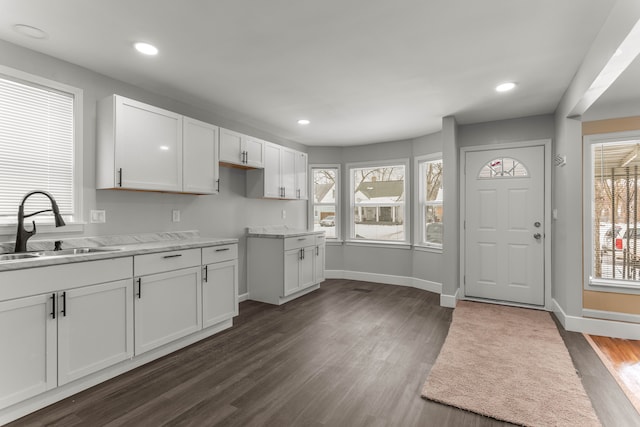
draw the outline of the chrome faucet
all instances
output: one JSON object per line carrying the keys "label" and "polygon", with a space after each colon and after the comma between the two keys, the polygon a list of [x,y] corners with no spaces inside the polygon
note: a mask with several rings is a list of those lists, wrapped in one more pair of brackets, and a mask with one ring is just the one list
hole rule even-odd
{"label": "chrome faucet", "polygon": [[[25,195],[19,207],[18,216],[18,223],[15,248],[14,252],[26,252],[27,240],[31,237],[36,234],[36,226],[35,221],[32,221],[33,227],[32,231],[27,231],[24,227],[24,219],[45,212],[53,212],[55,220],[55,227],[65,226],[65,222],[60,214],[58,206],[54,198],[48,192],[37,190],[29,192]],[[24,205],[27,199],[34,194],[42,194],[49,198],[51,205],[51,209],[41,210],[24,216]]]}

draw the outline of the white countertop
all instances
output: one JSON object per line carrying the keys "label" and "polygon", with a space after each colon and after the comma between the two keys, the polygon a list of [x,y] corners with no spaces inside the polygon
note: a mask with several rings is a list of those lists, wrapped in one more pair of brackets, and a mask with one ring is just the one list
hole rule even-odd
{"label": "white countertop", "polygon": [[324,235],[325,231],[320,231],[301,229],[292,229],[286,226],[263,226],[259,227],[249,227],[247,230],[247,237],[270,238],[280,238],[295,237],[309,235]]}
{"label": "white countertop", "polygon": [[[171,233],[153,233],[137,235],[106,236],[72,239],[68,239],[63,242],[63,248],[93,247],[104,249],[113,249],[113,251],[105,252],[96,252],[81,254],[38,257],[7,261],[0,261],[0,272],[5,271],[81,262],[130,256],[167,251],[189,249],[238,243],[238,239],[232,238],[201,237],[197,232],[173,232]],[[50,250],[53,246],[52,242],[35,241],[28,249],[35,251]]]}

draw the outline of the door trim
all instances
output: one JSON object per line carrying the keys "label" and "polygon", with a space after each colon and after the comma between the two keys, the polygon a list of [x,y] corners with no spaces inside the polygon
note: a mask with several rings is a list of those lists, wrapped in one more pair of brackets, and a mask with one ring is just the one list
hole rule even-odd
{"label": "door trim", "polygon": [[[544,296],[545,302],[543,308],[548,311],[552,311],[553,307],[552,300],[552,289],[551,272],[552,260],[551,256],[552,226],[551,191],[552,165],[551,158],[552,146],[551,139],[534,140],[464,147],[460,148],[459,188],[460,192],[459,209],[460,215],[459,232],[460,237],[459,248],[459,275],[460,279],[459,294],[459,300],[472,299],[478,301],[478,298],[466,298],[466,286],[464,282],[465,273],[466,251],[465,217],[466,207],[466,154],[470,152],[485,151],[499,149],[521,148],[539,146],[544,146],[544,213],[545,217],[544,226],[545,239],[544,244]],[[507,305],[515,305],[510,303],[490,300],[481,300],[487,302],[492,302]],[[530,306],[519,304],[517,306],[536,308],[541,308],[541,306]]]}

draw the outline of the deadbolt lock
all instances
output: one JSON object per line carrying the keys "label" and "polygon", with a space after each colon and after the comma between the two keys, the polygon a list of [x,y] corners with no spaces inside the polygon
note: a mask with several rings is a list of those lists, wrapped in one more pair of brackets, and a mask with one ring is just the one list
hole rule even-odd
{"label": "deadbolt lock", "polygon": [[534,225],[535,227],[539,228],[541,225],[541,223],[539,222],[535,222]]}

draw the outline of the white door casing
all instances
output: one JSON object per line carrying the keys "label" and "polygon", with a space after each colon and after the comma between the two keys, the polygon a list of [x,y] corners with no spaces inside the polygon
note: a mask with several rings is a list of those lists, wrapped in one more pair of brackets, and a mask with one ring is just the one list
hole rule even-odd
{"label": "white door casing", "polygon": [[[545,146],[536,146],[465,152],[464,275],[465,296],[522,304],[541,306],[545,305]],[[511,176],[509,171],[514,165],[518,166],[516,176]]]}

